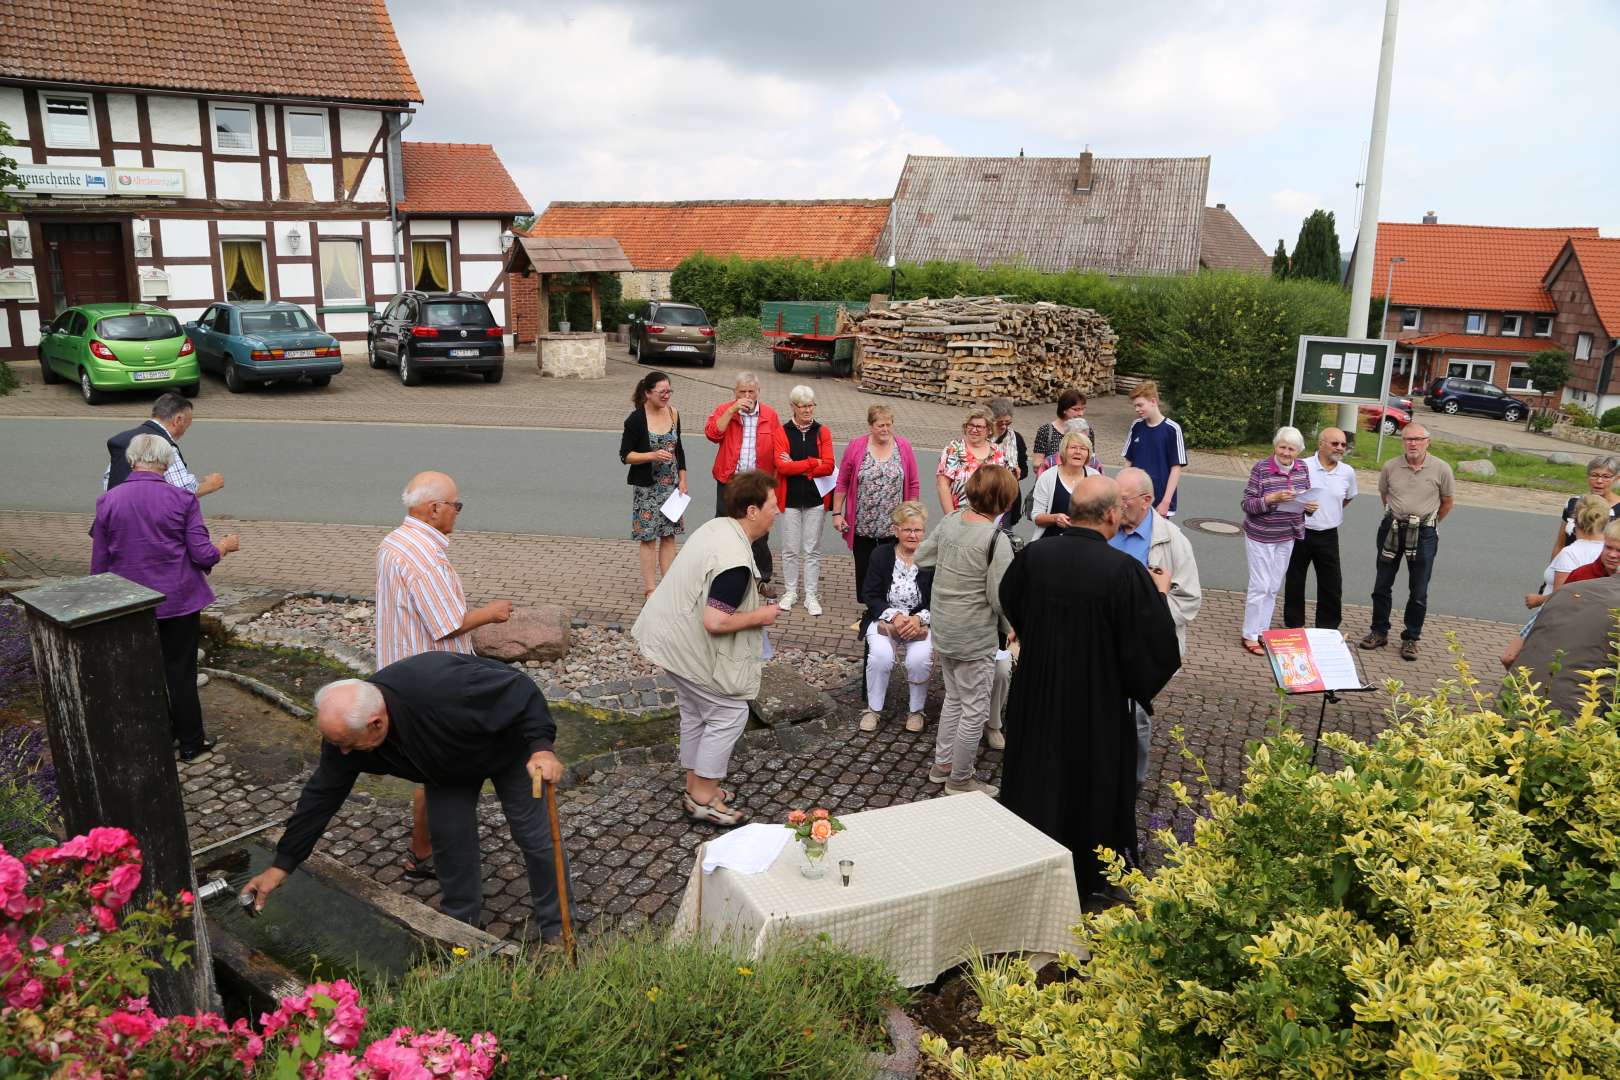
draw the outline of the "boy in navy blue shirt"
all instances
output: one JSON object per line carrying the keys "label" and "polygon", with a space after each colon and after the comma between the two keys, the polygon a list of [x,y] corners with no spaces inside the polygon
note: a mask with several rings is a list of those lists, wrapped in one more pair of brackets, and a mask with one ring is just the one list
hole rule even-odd
{"label": "boy in navy blue shirt", "polygon": [[1154,489],[1162,494],[1156,510],[1167,518],[1175,515],[1180,474],[1188,463],[1184,437],[1180,425],[1164,416],[1160,406],[1156,383],[1150,380],[1142,382],[1132,393],[1132,403],[1138,419],[1133,422],[1128,432],[1122,457],[1131,466],[1144,470],[1153,479]]}

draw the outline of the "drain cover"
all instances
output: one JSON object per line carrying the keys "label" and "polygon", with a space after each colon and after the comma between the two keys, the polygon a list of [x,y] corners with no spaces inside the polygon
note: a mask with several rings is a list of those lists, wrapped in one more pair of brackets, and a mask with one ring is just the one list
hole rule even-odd
{"label": "drain cover", "polygon": [[1239,524],[1222,519],[1210,518],[1193,518],[1186,521],[1186,526],[1208,534],[1226,537],[1241,535],[1242,529]]}

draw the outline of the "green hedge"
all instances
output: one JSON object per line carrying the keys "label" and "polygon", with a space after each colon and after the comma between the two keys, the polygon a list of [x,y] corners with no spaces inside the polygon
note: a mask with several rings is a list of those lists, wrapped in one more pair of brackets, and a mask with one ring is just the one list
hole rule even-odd
{"label": "green hedge", "polygon": [[[1004,266],[982,269],[963,263],[934,262],[899,266],[895,286],[896,299],[966,295],[999,295],[1025,302],[1046,301],[1093,309],[1107,317],[1118,335],[1117,356],[1121,371],[1149,373],[1159,381],[1170,409],[1193,446],[1222,447],[1269,439],[1277,422],[1279,388],[1283,390],[1282,415],[1286,416],[1299,334],[1343,335],[1348,320],[1349,294],[1337,285],[1233,272],[1201,272],[1195,275],[1115,278],[1089,272],[1044,273],[1028,267]],[[803,259],[718,258],[699,253],[683,261],[671,275],[673,297],[702,306],[712,319],[758,316],[760,302],[776,300],[863,300],[890,289],[890,270],[871,258],[818,263]],[[1317,411],[1304,406],[1295,420],[1308,423]]]}
{"label": "green hedge", "polygon": [[0,396],[5,396],[18,386],[15,374],[5,361],[0,361]]}

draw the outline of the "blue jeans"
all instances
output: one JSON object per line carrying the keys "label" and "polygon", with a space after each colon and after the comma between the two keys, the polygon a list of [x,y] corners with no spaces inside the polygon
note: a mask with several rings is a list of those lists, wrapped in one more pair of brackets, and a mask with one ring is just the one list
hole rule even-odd
{"label": "blue jeans", "polygon": [[[1409,566],[1409,593],[1404,612],[1404,626],[1401,636],[1402,640],[1420,640],[1426,614],[1428,588],[1438,547],[1437,528],[1424,526],[1419,529],[1418,550],[1409,560],[1404,552],[1394,561],[1377,560],[1371,627],[1372,633],[1387,635],[1391,629],[1392,589],[1401,564],[1405,561]],[[1378,551],[1382,551],[1386,536],[1393,523],[1387,517],[1380,526],[1377,535]]]}

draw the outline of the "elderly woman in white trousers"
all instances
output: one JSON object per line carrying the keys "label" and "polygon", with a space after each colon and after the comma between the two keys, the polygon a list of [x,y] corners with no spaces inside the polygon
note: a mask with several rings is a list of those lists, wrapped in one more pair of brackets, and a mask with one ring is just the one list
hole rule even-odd
{"label": "elderly woman in white trousers", "polygon": [[903,501],[891,514],[896,541],[879,545],[872,554],[861,595],[865,610],[860,631],[867,644],[866,682],[867,708],[860,721],[860,730],[875,731],[884,712],[891,675],[901,654],[908,687],[907,731],[918,732],[924,728],[923,712],[933,665],[930,602],[933,570],[919,567],[914,558],[924,537],[927,515],[920,501]]}
{"label": "elderly woman in white trousers", "polygon": [[1243,528],[1248,569],[1248,581],[1242,637],[1243,648],[1256,655],[1265,654],[1258,638],[1272,623],[1277,595],[1282,586],[1295,541],[1303,538],[1305,515],[1316,510],[1316,502],[1297,503],[1310,487],[1308,466],[1299,458],[1304,449],[1304,438],[1295,427],[1280,427],[1273,440],[1274,452],[1253,467],[1241,501],[1244,514]]}

